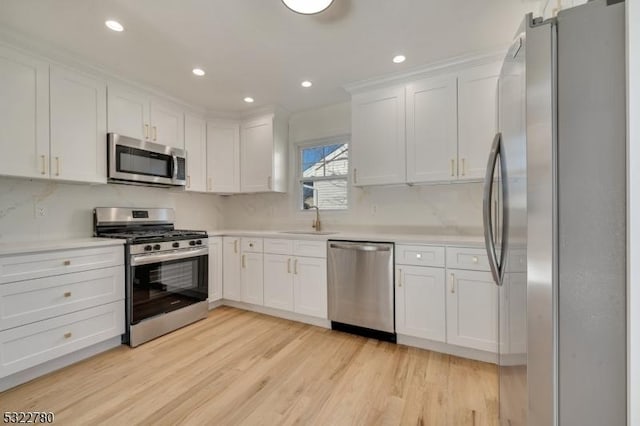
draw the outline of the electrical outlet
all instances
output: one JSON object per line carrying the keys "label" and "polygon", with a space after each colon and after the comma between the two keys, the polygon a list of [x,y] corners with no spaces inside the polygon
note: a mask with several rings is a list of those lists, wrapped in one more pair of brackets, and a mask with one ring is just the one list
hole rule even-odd
{"label": "electrical outlet", "polygon": [[44,206],[40,206],[36,205],[35,210],[35,214],[36,218],[41,218],[46,216],[47,212],[46,208]]}

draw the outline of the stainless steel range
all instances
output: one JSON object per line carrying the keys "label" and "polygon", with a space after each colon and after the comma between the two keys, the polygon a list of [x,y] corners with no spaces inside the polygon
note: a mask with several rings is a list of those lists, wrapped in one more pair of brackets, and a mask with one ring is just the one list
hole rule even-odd
{"label": "stainless steel range", "polygon": [[173,209],[143,208],[95,208],[94,213],[94,235],[101,237],[127,239],[125,249],[127,326],[123,341],[133,347],[191,323],[206,317],[208,310],[207,300],[208,294],[208,239],[206,231],[178,230],[174,229],[175,215]]}

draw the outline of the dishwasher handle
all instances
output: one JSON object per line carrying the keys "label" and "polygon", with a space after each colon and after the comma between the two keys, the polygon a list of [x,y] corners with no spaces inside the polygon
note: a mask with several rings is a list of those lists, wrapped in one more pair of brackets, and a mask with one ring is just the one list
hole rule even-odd
{"label": "dishwasher handle", "polygon": [[380,251],[381,252],[388,252],[391,250],[390,246],[371,245],[361,244],[348,244],[330,243],[330,248],[336,248],[340,249],[361,251],[374,252]]}

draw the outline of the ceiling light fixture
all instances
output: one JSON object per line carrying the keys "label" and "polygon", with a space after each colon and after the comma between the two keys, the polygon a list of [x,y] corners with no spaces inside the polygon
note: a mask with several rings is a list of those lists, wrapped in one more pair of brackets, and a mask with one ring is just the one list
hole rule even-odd
{"label": "ceiling light fixture", "polygon": [[105,25],[110,29],[117,32],[122,32],[124,29],[124,27],[118,22],[114,20],[107,20],[106,22],[105,20]]}
{"label": "ceiling light fixture", "polygon": [[311,87],[314,84],[310,81],[307,80],[303,81],[302,80],[301,85],[302,87],[307,88]]}
{"label": "ceiling light fixture", "polygon": [[319,13],[327,9],[333,2],[333,0],[282,0],[285,6],[294,12],[306,15],[310,15]]}
{"label": "ceiling light fixture", "polygon": [[194,68],[192,71],[194,75],[198,76],[200,77],[205,75],[206,74],[204,70],[200,68]]}
{"label": "ceiling light fixture", "polygon": [[406,59],[407,58],[403,55],[397,55],[392,58],[393,62],[397,64],[403,63]]}
{"label": "ceiling light fixture", "polygon": [[255,100],[251,97],[245,97],[244,100],[244,102],[249,103],[253,103],[254,101]]}

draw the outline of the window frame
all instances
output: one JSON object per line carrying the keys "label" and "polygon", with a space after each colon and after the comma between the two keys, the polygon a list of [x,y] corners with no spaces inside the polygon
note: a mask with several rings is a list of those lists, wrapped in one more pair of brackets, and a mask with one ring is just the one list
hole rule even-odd
{"label": "window frame", "polygon": [[[321,209],[320,211],[324,213],[339,214],[346,212],[350,209],[351,201],[351,175],[349,172],[351,163],[351,159],[350,155],[351,151],[351,134],[343,134],[335,136],[303,141],[295,143],[295,164],[296,168],[295,179],[295,186],[296,196],[294,198],[296,203],[295,208],[299,213],[315,213],[314,209],[304,209],[303,204],[303,195],[302,184],[306,181],[320,181],[345,180],[346,184],[346,208],[338,209]],[[340,144],[345,144],[349,144],[347,162],[347,172],[345,175],[312,177],[304,177],[302,167],[302,151],[309,148]]]}

